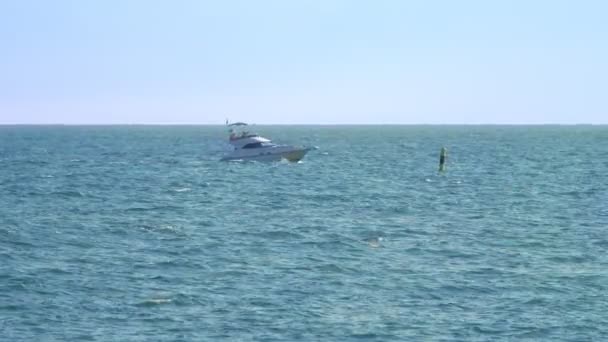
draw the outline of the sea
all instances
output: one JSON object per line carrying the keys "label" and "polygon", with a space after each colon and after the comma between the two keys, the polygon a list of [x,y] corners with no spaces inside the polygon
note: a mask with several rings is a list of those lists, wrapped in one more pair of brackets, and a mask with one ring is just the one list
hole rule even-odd
{"label": "sea", "polygon": [[[327,126],[250,126],[252,130],[279,143],[300,144],[315,148],[299,163],[219,162],[229,149],[226,126],[130,126],[0,126],[0,341],[607,341],[608,333],[608,126],[427,126],[423,125]],[[447,148],[446,170],[438,172],[440,148]]]}

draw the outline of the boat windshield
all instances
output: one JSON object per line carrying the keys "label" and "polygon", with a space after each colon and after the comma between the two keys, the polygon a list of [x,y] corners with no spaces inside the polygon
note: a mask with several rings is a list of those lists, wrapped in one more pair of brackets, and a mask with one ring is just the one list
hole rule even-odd
{"label": "boat windshield", "polygon": [[274,144],[266,142],[258,142],[254,143],[250,143],[243,146],[242,148],[245,149],[255,148],[268,147],[274,146]]}

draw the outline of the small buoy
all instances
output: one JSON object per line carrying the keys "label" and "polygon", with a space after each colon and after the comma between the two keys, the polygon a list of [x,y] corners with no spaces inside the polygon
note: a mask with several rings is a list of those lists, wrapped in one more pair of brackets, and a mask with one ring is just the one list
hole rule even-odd
{"label": "small buoy", "polygon": [[442,146],[440,154],[439,167],[439,172],[441,172],[445,171],[445,162],[447,158],[447,150],[444,146],[443,148]]}
{"label": "small buoy", "polygon": [[370,247],[375,248],[381,247],[380,246],[383,239],[382,237],[377,237],[379,238],[372,238],[367,241]]}

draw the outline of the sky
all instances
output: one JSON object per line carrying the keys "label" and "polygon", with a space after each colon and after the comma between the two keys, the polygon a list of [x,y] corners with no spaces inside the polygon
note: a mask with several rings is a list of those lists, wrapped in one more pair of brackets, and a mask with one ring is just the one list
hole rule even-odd
{"label": "sky", "polygon": [[180,0],[166,1],[144,0],[0,0],[0,124],[223,124],[226,119],[262,124],[608,124],[608,1],[518,0],[423,0],[418,1],[396,0],[273,0]]}

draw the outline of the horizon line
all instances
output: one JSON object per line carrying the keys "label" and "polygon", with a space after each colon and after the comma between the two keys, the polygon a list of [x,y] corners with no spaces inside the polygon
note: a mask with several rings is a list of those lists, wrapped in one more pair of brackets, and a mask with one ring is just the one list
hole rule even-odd
{"label": "horizon line", "polygon": [[[608,125],[608,123],[585,123],[580,123],[250,123],[249,126],[339,126],[603,126]],[[226,123],[4,123],[0,122],[0,126],[226,126]]]}

